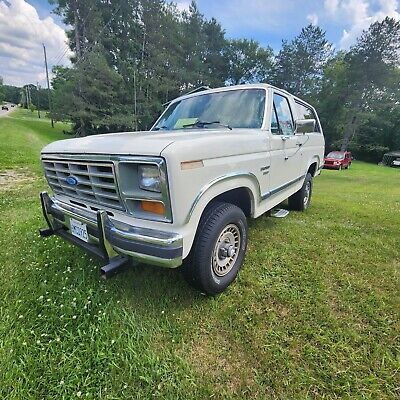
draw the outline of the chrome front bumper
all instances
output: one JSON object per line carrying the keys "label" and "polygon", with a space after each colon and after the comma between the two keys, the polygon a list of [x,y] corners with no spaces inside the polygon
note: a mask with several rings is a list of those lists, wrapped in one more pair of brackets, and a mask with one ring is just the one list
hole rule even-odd
{"label": "chrome front bumper", "polygon": [[[50,197],[47,192],[42,192],[40,196],[43,213],[49,227],[41,232],[42,237],[55,234],[78,246],[107,262],[120,255],[132,257],[134,260],[148,264],[157,265],[172,268],[182,265],[183,240],[181,235],[173,233],[146,228],[136,227],[110,218],[105,210],[91,211],[82,209]],[[70,217],[87,225],[89,239],[88,243],[70,234]]]}

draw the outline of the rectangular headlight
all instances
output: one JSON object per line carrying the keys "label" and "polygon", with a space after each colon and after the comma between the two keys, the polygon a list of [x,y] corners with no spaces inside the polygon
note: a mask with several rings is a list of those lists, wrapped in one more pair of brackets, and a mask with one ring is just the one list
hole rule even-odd
{"label": "rectangular headlight", "polygon": [[155,192],[161,192],[161,180],[159,171],[158,166],[150,165],[139,165],[139,187],[144,190]]}

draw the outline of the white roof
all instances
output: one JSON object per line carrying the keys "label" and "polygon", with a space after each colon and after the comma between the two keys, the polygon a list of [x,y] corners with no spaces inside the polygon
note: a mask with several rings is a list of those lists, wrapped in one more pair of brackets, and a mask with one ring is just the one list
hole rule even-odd
{"label": "white roof", "polygon": [[187,94],[180,96],[170,101],[171,104],[175,102],[186,98],[198,96],[206,94],[240,89],[262,89],[266,90],[271,89],[275,89],[287,94],[304,103],[308,104],[307,102],[283,89],[277,87],[270,84],[264,83],[254,83],[250,84],[244,84],[228,86],[219,87]]}

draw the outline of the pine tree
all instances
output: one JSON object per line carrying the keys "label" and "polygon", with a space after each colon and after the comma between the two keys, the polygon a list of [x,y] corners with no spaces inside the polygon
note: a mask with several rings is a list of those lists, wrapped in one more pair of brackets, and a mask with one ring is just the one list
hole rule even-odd
{"label": "pine tree", "polygon": [[342,144],[340,149],[345,150],[358,130],[362,122],[362,115],[367,111],[373,110],[380,98],[390,95],[394,87],[391,83],[395,80],[398,73],[398,67],[400,64],[400,21],[387,17],[383,21],[373,23],[361,36],[345,57],[348,66],[346,79],[347,85],[347,91],[346,101],[347,115]]}
{"label": "pine tree", "polygon": [[319,91],[323,74],[324,67],[332,55],[332,47],[325,37],[325,33],[320,27],[310,24],[302,29],[301,33],[290,42],[282,41],[282,47],[277,56],[274,71],[274,83],[278,86],[283,88],[296,95],[302,96],[308,99],[313,99]]}
{"label": "pine tree", "polygon": [[232,84],[250,83],[255,82],[260,82],[269,80],[273,63],[272,59],[273,55],[273,51],[270,47],[264,48],[259,45],[259,43],[253,40],[241,39],[237,39],[228,41],[225,52],[225,56],[228,66],[228,81]]}

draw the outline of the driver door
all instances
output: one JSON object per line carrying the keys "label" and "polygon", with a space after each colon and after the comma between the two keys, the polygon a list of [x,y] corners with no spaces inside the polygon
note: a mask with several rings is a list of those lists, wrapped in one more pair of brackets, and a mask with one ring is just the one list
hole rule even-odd
{"label": "driver door", "polygon": [[295,123],[290,101],[286,94],[274,91],[271,113],[271,125],[270,146],[271,156],[270,179],[270,195],[281,194],[283,191],[290,190],[290,186],[296,183],[303,172],[299,170],[302,168],[300,145],[298,142],[298,137],[294,134],[295,130]]}

